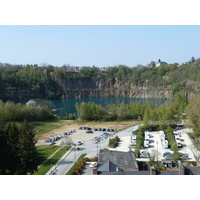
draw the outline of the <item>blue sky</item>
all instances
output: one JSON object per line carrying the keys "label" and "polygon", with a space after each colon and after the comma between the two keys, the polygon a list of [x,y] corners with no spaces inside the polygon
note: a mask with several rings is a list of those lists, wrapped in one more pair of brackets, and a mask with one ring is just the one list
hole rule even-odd
{"label": "blue sky", "polygon": [[21,26],[9,25],[8,26],[0,25],[0,62],[15,64],[36,64],[40,65],[45,63],[57,66],[61,66],[64,64],[68,64],[76,66],[94,66],[101,67],[112,66],[122,64],[132,67],[141,64],[145,65],[151,62],[160,59],[168,63],[172,63],[176,62],[181,63],[188,61],[193,55],[196,59],[200,57],[200,25],[195,26],[189,25],[182,26],[172,25],[173,26],[161,25],[118,25],[114,26],[110,25],[65,25],[61,26],[57,25],[53,26],[53,25],[48,26],[42,25],[38,26],[28,25]]}

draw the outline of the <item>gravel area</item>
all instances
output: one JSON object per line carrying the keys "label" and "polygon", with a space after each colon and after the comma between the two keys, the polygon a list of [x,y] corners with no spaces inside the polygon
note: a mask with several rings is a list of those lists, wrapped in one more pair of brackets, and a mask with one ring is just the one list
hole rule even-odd
{"label": "gravel area", "polygon": [[38,140],[37,145],[48,145],[48,143],[44,141],[59,134],[61,134],[69,130],[74,129],[75,129],[75,132],[58,140],[55,145],[60,145],[68,139],[66,138],[70,138],[75,144],[79,141],[86,141],[91,140],[91,138],[99,135],[103,133],[108,131],[93,131],[93,133],[88,133],[84,132],[87,130],[79,130],[79,127],[89,127],[93,129],[94,128],[106,128],[118,130],[124,129],[128,127],[132,126],[138,122],[132,121],[128,121],[130,122],[91,122],[79,124],[75,123],[73,123],[70,125],[65,125],[62,127],[58,129],[55,129],[45,134],[40,138]]}

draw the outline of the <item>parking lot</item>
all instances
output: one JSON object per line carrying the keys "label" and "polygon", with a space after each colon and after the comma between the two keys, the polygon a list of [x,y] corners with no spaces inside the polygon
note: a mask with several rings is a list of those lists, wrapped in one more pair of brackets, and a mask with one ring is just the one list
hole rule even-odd
{"label": "parking lot", "polygon": [[[160,161],[165,158],[163,158],[163,153],[167,151],[173,153],[173,151],[171,151],[168,147],[167,149],[163,147],[159,133],[159,131],[154,131],[156,132],[149,132],[150,134],[149,143],[149,147],[147,148],[145,148],[142,150],[148,152],[152,155],[154,151],[158,152],[158,156],[156,153],[156,160],[157,158],[159,162]],[[191,132],[191,130],[187,128],[184,128],[178,131],[181,135],[181,142],[183,145],[183,147],[181,148],[179,148],[179,152],[180,152],[189,156],[189,160],[194,161],[195,161],[195,159],[192,152],[190,148],[193,144],[190,140],[190,139],[187,133],[190,132]],[[140,158],[137,160],[148,160],[148,158]]]}
{"label": "parking lot", "polygon": [[[73,143],[76,144],[80,141],[84,143],[87,142],[87,144],[94,144],[98,142],[103,143],[101,142],[105,143],[105,147],[107,147],[109,139],[115,137],[116,135],[120,137],[120,141],[118,147],[114,149],[119,151],[124,151],[126,152],[130,150],[129,146],[131,142],[132,144],[131,137],[132,131],[130,132],[125,130],[117,133],[114,132],[106,129],[102,130],[96,130],[92,129],[92,132],[87,132],[88,129],[79,129],[79,128],[66,137],[64,137],[55,142],[57,143],[55,144],[59,145],[64,141],[66,141],[66,138],[70,138]],[[141,150],[148,152],[152,155],[154,151],[158,152],[158,156],[156,153],[156,159],[160,162],[163,158],[164,160],[163,153],[167,151],[174,153],[169,149],[170,148],[166,149],[163,147],[159,133],[159,131],[154,131],[156,132],[149,132],[149,147]],[[184,128],[177,131],[181,136],[180,138],[183,145],[183,148],[179,148],[179,152],[180,152],[189,156],[189,160],[194,161],[195,161],[193,154],[190,148],[193,144],[190,139],[187,133],[192,131],[188,128]],[[146,158],[138,158],[138,160],[142,160],[146,161],[150,159]],[[134,147],[132,150],[134,151]],[[110,148],[109,148],[109,149],[114,150]]]}

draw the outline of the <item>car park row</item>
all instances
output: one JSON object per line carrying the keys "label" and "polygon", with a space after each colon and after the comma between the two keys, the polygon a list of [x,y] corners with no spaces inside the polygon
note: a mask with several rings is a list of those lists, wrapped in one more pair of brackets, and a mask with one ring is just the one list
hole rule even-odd
{"label": "car park row", "polygon": [[144,138],[144,147],[147,148],[149,147],[149,145],[150,133],[147,131],[145,131],[144,135],[145,133]]}
{"label": "car park row", "polygon": [[112,129],[100,128],[95,128],[93,129],[89,127],[79,127],[79,130],[89,130],[98,131],[102,131],[113,132],[116,130]]}
{"label": "car park row", "polygon": [[50,138],[45,141],[45,142],[49,142],[51,144],[55,144],[55,141],[57,141],[67,135],[69,135],[74,132],[75,132],[75,129],[72,129],[63,133]]}
{"label": "car park row", "polygon": [[165,135],[164,131],[159,131],[160,138],[163,146],[163,148],[167,149],[168,147],[168,141],[165,137]]}
{"label": "car park row", "polygon": [[101,141],[102,140],[114,135],[116,133],[111,132],[113,133],[109,133],[105,132],[101,134],[92,138],[91,140],[95,143],[97,143]]}

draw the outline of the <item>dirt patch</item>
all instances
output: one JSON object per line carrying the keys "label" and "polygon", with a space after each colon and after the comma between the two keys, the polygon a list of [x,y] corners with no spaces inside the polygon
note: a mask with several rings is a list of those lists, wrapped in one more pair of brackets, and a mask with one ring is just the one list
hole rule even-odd
{"label": "dirt patch", "polygon": [[[43,134],[39,139],[38,137],[38,141],[37,145],[47,144],[45,143],[45,139],[46,140],[57,135],[65,132],[69,130],[74,129],[77,131],[73,133],[69,136],[75,143],[80,140],[88,140],[92,137],[99,135],[100,133],[101,132],[97,131],[92,134],[85,133],[85,130],[79,130],[79,127],[89,127],[93,129],[94,128],[107,128],[114,129],[119,131],[134,125],[138,123],[137,121],[119,122],[78,122],[69,120],[65,120],[66,124],[61,127],[57,129],[52,130],[49,132],[45,134]],[[60,139],[59,142],[56,142],[58,145],[64,140]]]}

